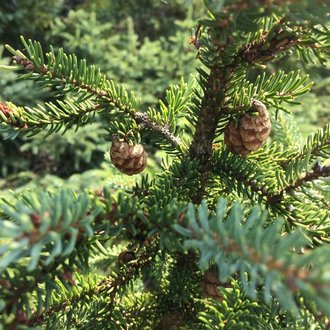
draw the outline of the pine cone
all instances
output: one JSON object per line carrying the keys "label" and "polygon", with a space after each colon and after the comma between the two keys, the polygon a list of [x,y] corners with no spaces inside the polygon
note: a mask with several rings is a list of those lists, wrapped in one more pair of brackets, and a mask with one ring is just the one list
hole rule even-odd
{"label": "pine cone", "polygon": [[217,272],[213,270],[209,270],[205,272],[204,277],[201,284],[202,296],[206,298],[213,298],[219,301],[222,301],[223,299],[219,292],[218,288],[221,284],[221,282],[219,281]]}
{"label": "pine cone", "polygon": [[117,136],[113,136],[112,145],[110,151],[110,156],[112,162],[119,171],[128,175],[132,175],[137,174],[143,171],[147,165],[147,159],[148,155],[141,144],[130,146],[126,141],[120,142]]}
{"label": "pine cone", "polygon": [[269,135],[271,128],[271,124],[267,109],[263,103],[253,99],[251,111],[257,114],[246,114],[242,116],[237,124],[233,121],[229,122],[224,133],[224,141],[228,148],[232,151],[244,156],[260,148],[266,141]]}

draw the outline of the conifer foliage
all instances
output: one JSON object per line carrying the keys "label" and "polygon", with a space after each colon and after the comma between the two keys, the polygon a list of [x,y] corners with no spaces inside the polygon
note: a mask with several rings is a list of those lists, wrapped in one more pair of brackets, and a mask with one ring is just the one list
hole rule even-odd
{"label": "conifer foliage", "polygon": [[[163,150],[167,155],[162,162],[162,170],[152,178],[145,174],[130,191],[117,193],[105,186],[103,192],[77,191],[66,188],[49,189],[46,193],[28,191],[0,201],[0,320],[2,329],[252,329],[327,328],[330,323],[330,217],[329,184],[330,128],[329,123],[300,144],[287,141],[279,120],[290,104],[299,104],[300,97],[310,91],[314,82],[299,71],[267,73],[272,61],[291,56],[305,62],[324,65],[330,54],[329,8],[327,1],[291,0],[204,0],[208,15],[198,21],[189,42],[200,63],[195,77],[170,87],[157,107],[142,108],[143,101],[115,81],[110,80],[96,67],[62,49],[44,49],[39,42],[22,38],[21,50],[5,46],[12,55],[12,69],[18,71],[21,80],[34,80],[36,89],[49,89],[57,100],[32,107],[0,102],[1,133],[9,140],[21,135],[32,136],[47,132],[46,137],[58,132],[65,134],[69,128],[81,129],[101,117],[104,130],[108,136],[111,161],[125,175],[133,175],[146,170],[148,144]],[[251,73],[257,78],[250,81]]]}

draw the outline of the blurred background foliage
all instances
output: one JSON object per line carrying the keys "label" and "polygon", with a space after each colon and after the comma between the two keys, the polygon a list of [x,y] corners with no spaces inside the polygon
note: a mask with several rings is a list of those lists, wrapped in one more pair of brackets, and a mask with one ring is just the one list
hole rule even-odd
{"label": "blurred background foliage", "polygon": [[[46,49],[49,44],[64,48],[67,53],[72,52],[98,67],[110,78],[136,93],[143,101],[142,108],[146,109],[150,106],[156,107],[158,99],[163,97],[166,88],[171,84],[179,83],[181,76],[188,80],[198,64],[194,47],[188,41],[197,20],[205,14],[202,0],[126,0],[9,0],[0,2],[0,64],[8,64],[11,59],[3,50],[4,43],[8,43],[14,47],[20,47],[19,35],[39,40]],[[110,136],[100,128],[100,123],[95,123],[81,128],[78,132],[70,131],[64,135],[56,134],[46,139],[41,135],[31,138],[20,138],[13,141],[2,140],[0,144],[0,189],[27,189],[45,188],[51,185],[68,185],[78,188],[98,189],[104,185],[111,185],[115,188],[129,189],[135,180],[130,177],[121,175],[109,162],[108,152],[110,145]],[[297,129],[287,129],[285,135],[281,129],[274,130],[273,139],[295,139],[298,131],[304,136],[327,123],[330,118],[330,79],[327,75],[328,71],[318,63],[307,66],[301,62],[283,58],[265,69],[272,73],[279,69],[290,71],[298,67],[301,71],[309,73],[315,85],[311,93],[303,99],[303,105],[291,106],[293,120],[290,115],[278,119],[278,126],[294,123]],[[15,74],[11,71],[0,71],[0,100],[5,101],[12,101],[19,105],[33,106],[41,102],[52,100],[51,94],[37,92],[32,82],[15,80]],[[148,146],[148,152],[154,156],[148,169],[152,174],[158,167],[160,156],[153,147]],[[250,73],[251,81],[261,71],[257,69]]]}

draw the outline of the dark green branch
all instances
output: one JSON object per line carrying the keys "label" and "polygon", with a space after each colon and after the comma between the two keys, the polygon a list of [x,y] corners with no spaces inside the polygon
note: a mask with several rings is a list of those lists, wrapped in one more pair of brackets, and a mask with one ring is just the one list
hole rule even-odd
{"label": "dark green branch", "polygon": [[124,288],[138,273],[141,269],[148,261],[150,255],[149,250],[144,252],[128,265],[124,267],[121,271],[114,279],[107,277],[103,279],[93,287],[86,291],[84,290],[82,291],[71,299],[67,298],[60,302],[52,306],[47,310],[40,313],[34,313],[32,317],[24,323],[30,326],[34,326],[42,323],[48,318],[55,313],[61,312],[65,312],[65,308],[66,309],[81,301],[83,301],[87,298],[91,298],[94,296],[99,296],[103,294],[109,294],[109,299],[108,308],[112,308],[115,302],[115,298],[118,291]]}
{"label": "dark green branch", "polygon": [[275,196],[282,196],[284,192],[289,193],[296,189],[300,188],[302,185],[308,182],[316,180],[320,178],[330,177],[330,166],[321,166],[321,165],[317,163],[313,168],[312,172],[308,172],[302,177],[297,180],[291,185],[286,187],[277,195]]}
{"label": "dark green branch", "polygon": [[[23,296],[36,289],[40,283],[44,281],[44,278],[48,276],[49,273],[54,273],[61,264],[59,260],[55,262],[49,267],[43,266],[39,273],[33,276],[33,281],[26,282],[26,280],[23,281],[21,286],[14,286],[8,281],[6,281],[6,289],[10,291],[11,296],[6,299],[6,305],[5,309],[7,310],[16,309],[18,306],[18,304]],[[10,326],[11,324],[12,329],[16,329],[18,324],[22,324],[27,325],[28,321],[26,314],[23,310],[17,309],[15,317],[11,322]],[[3,284],[0,285],[3,286]]]}
{"label": "dark green branch", "polygon": [[274,59],[278,53],[284,52],[295,46],[298,42],[298,38],[293,34],[287,36],[287,31],[282,30],[282,24],[284,19],[279,21],[277,26],[271,35],[267,32],[259,42],[252,44],[248,44],[242,48],[238,55],[245,61],[252,64],[260,62],[266,62],[270,61]]}

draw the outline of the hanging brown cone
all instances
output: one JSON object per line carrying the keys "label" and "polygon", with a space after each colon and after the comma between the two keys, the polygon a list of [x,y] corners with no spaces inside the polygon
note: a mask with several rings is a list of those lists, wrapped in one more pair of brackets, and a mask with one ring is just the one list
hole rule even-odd
{"label": "hanging brown cone", "polygon": [[218,278],[218,275],[216,271],[210,269],[205,272],[201,285],[202,296],[206,298],[211,298],[215,299],[219,301],[222,301],[223,299],[218,288],[221,284],[221,283]]}
{"label": "hanging brown cone", "polygon": [[224,141],[228,148],[230,150],[244,156],[260,148],[266,141],[269,135],[271,128],[271,123],[266,106],[261,102],[253,99],[251,110],[252,114],[247,113],[241,117],[237,124],[233,121],[229,122],[225,129],[224,136]]}
{"label": "hanging brown cone", "polygon": [[134,146],[129,145],[126,141],[120,142],[117,136],[113,136],[111,150],[110,148],[110,153],[111,161],[119,171],[128,175],[132,175],[137,174],[143,171],[147,165],[147,159],[148,155],[141,144],[133,145]]}

